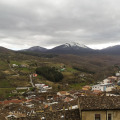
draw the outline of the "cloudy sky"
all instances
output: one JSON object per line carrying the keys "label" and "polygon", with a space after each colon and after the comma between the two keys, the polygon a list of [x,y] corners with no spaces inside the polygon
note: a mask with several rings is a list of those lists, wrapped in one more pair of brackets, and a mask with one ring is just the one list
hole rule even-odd
{"label": "cloudy sky", "polygon": [[120,0],[0,0],[0,45],[12,49],[17,50],[31,47],[32,46],[38,46],[50,48],[64,43],[71,42],[76,42],[87,45],[93,48],[98,48],[98,49],[109,46],[113,45],[120,44]]}

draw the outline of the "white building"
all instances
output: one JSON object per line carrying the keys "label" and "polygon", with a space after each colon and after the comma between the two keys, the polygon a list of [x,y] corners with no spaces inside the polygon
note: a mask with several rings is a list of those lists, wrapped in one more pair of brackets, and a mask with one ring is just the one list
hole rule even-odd
{"label": "white building", "polygon": [[18,65],[16,64],[12,64],[12,67],[18,67]]}
{"label": "white building", "polygon": [[39,89],[43,88],[45,85],[46,84],[35,84],[35,87]]}
{"label": "white building", "polygon": [[111,80],[109,79],[104,79],[103,82],[103,84],[106,84],[111,82]]}
{"label": "white building", "polygon": [[116,72],[116,76],[119,77],[120,77],[120,70],[117,74]]}
{"label": "white building", "polygon": [[112,91],[112,90],[114,87],[115,86],[111,83],[107,83],[105,84],[99,84],[92,86],[92,91],[96,90],[105,91]]}

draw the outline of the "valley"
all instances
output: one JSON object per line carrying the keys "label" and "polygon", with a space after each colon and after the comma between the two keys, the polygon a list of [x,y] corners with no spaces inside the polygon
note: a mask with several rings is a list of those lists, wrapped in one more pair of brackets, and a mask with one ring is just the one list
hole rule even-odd
{"label": "valley", "polygon": [[8,91],[12,89],[12,90],[17,88],[18,87],[34,87],[30,85],[30,80],[29,75],[32,74],[36,73],[36,68],[41,67],[45,67],[47,66],[53,68],[62,73],[63,77],[63,79],[62,80],[58,82],[54,82],[50,81],[43,76],[39,75],[35,78],[34,79],[33,83],[35,84],[42,83],[46,84],[52,87],[53,91],[64,90],[78,90],[82,88],[82,86],[90,84],[94,84],[110,75],[114,75],[114,73],[120,70],[114,65],[119,65],[120,63],[119,58],[120,60],[120,56],[116,55],[103,55],[105,54],[100,55],[96,54],[84,55],[62,54],[44,53],[35,54],[31,53],[31,55],[29,54],[14,51],[8,50],[4,48],[4,49],[1,50],[0,55],[0,89],[3,89],[4,92],[1,92],[0,95],[4,97],[0,97],[2,98],[7,97],[10,95]]}
{"label": "valley", "polygon": [[[109,96],[119,96],[120,87],[118,83],[120,78],[119,76],[120,66],[120,55],[104,54],[100,53],[100,54],[95,53],[87,54],[80,54],[66,53],[68,54],[60,53],[55,53],[32,51],[17,51],[9,50],[5,48],[1,48],[0,55],[0,114],[1,112],[0,119],[3,120],[8,119],[12,120],[13,118],[22,119],[33,119],[37,120],[46,118],[47,119],[59,119],[58,117],[72,118],[78,120],[80,119],[79,111],[78,102],[81,97],[86,98],[84,97],[91,98],[96,98],[105,99]],[[118,74],[118,77],[115,76]]]}

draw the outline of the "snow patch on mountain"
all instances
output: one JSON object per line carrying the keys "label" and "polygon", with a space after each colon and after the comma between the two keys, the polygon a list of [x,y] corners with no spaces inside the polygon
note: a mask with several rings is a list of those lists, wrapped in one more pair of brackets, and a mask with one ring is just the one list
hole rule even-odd
{"label": "snow patch on mountain", "polygon": [[64,48],[69,47],[70,47],[83,48],[88,48],[88,47],[82,44],[77,43],[73,42],[70,43],[66,43],[64,44]]}

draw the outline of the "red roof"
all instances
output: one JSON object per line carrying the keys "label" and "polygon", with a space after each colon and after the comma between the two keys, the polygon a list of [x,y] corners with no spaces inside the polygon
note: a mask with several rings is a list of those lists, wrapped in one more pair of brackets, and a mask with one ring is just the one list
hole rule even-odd
{"label": "red roof", "polygon": [[5,100],[7,101],[3,101],[2,104],[6,104],[15,103],[16,104],[24,102],[21,100]]}

